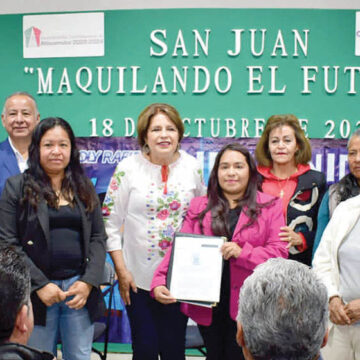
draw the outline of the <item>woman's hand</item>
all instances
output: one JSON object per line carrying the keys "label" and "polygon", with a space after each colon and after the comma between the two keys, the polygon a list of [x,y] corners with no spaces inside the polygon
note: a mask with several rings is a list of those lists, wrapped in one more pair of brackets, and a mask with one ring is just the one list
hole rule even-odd
{"label": "woman's hand", "polygon": [[279,234],[280,240],[288,242],[287,248],[289,248],[293,246],[299,246],[303,244],[303,240],[301,236],[297,233],[293,231],[290,227],[286,226],[280,228],[281,232]]}
{"label": "woman's hand", "polygon": [[56,303],[63,301],[66,299],[66,293],[61,290],[56,284],[52,283],[48,283],[43,287],[36,291],[37,294],[40,299],[45,305],[49,307]]}
{"label": "woman's hand", "polygon": [[221,248],[221,252],[225,260],[227,260],[231,258],[231,257],[238,258],[242,250],[242,249],[237,243],[230,241],[232,242],[227,242],[223,244]]}
{"label": "woman's hand", "polygon": [[343,307],[346,313],[352,324],[360,320],[360,299],[356,299],[351,301]]}
{"label": "woman's hand", "polygon": [[126,270],[121,270],[123,271],[117,272],[117,273],[119,284],[119,288],[120,294],[126,306],[131,304],[130,297],[130,287],[135,293],[137,292],[137,288],[132,275],[130,271]]}
{"label": "woman's hand", "polygon": [[65,303],[69,308],[73,309],[78,310],[85,306],[88,297],[91,291],[92,287],[92,285],[82,281],[76,281],[69,287],[68,291],[65,292],[67,297],[71,296],[75,296],[70,300]]}
{"label": "woman's hand", "polygon": [[154,296],[156,300],[163,304],[168,304],[175,303],[176,301],[176,299],[172,297],[171,293],[170,292],[165,286],[161,285],[162,286],[158,286],[153,289]]}
{"label": "woman's hand", "polygon": [[337,296],[331,298],[329,305],[330,319],[334,324],[341,325],[347,325],[351,324],[351,321],[345,310],[345,307],[343,302],[341,298]]}

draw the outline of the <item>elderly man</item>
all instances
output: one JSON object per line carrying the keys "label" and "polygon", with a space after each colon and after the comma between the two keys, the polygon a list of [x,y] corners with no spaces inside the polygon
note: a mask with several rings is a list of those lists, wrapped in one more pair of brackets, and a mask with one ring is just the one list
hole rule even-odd
{"label": "elderly man", "polygon": [[32,132],[39,121],[40,117],[35,99],[29,94],[25,92],[18,92],[9,96],[5,101],[2,116],[2,123],[8,133],[8,137],[4,142],[0,143],[0,194],[2,193],[6,179],[11,176],[18,174],[27,168],[28,148],[30,144]]}
{"label": "elderly man", "polygon": [[327,338],[328,306],[327,290],[311,269],[297,261],[274,258],[258,266],[252,275],[246,279],[241,289],[239,301],[237,342],[242,346],[244,355],[246,360],[263,360],[267,359],[276,360],[314,360],[320,358],[320,348],[326,344]]}
{"label": "elderly man", "polygon": [[0,248],[0,343],[0,359],[8,360],[50,360],[54,359],[53,355],[49,353],[39,351],[26,346],[26,343],[29,338],[33,328],[33,314],[30,296],[31,287],[29,271],[21,254],[11,247],[6,247],[2,245]]}

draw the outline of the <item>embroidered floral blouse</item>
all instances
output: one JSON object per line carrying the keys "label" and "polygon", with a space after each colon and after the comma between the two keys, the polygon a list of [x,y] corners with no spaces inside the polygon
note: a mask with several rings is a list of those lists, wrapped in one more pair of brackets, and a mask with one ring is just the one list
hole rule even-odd
{"label": "embroidered floral blouse", "polygon": [[[202,172],[200,165],[195,158],[181,150],[177,161],[169,165],[169,173],[165,191],[165,184],[162,180],[160,165],[156,165],[147,160],[141,153],[127,158],[119,163],[110,182],[104,201],[103,210],[106,231],[108,236],[107,245],[107,251],[122,250],[126,266],[133,275],[137,286],[145,290],[149,290],[154,271],[162,259],[172,240],[173,233],[180,230],[182,222],[192,197],[204,195],[206,191],[203,181]],[[124,230],[121,234],[121,226],[124,225]]]}

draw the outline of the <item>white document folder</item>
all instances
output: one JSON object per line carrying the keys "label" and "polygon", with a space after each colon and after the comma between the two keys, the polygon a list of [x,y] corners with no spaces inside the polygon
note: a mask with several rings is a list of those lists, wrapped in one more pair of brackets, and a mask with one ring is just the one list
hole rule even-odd
{"label": "white document folder", "polygon": [[220,293],[223,264],[223,258],[220,249],[226,240],[226,237],[200,235],[181,233],[175,233],[167,279],[167,286],[173,297],[180,301],[192,303],[204,306],[210,306],[214,305],[220,301]]}

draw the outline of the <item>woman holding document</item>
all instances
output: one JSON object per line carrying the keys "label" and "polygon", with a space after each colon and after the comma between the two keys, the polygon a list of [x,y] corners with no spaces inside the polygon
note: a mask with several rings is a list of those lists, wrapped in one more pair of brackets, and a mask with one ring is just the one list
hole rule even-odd
{"label": "woman holding document", "polygon": [[[150,297],[150,286],[154,271],[163,258],[173,238],[173,233],[181,228],[182,221],[191,199],[205,193],[201,169],[196,159],[179,149],[184,130],[183,122],[176,109],[167,104],[155,103],[145,108],[139,116],[137,127],[138,139],[142,152],[127,158],[119,163],[110,182],[104,202],[103,210],[106,231],[108,235],[107,248],[114,262],[119,281],[120,293],[125,304],[130,321],[133,351],[133,358],[137,360],[158,360],[158,354],[162,360],[185,360],[185,332],[187,319],[181,312],[177,303],[166,307]],[[123,225],[124,233],[120,232]]]}
{"label": "woman holding document", "polygon": [[[281,201],[269,195],[264,194],[258,191],[258,175],[254,161],[247,149],[236,143],[223,146],[216,158],[209,180],[207,196],[197,197],[192,200],[180,232],[196,234],[226,236],[228,240],[221,248],[224,260],[224,265],[221,283],[220,301],[216,307],[210,308],[184,303],[180,304],[182,311],[198,323],[207,351],[207,360],[229,360],[242,358],[242,352],[235,340],[236,336],[236,324],[237,306],[240,288],[245,280],[257,265],[273,257],[287,257],[288,253],[285,243],[279,239],[280,227],[284,226],[284,219]],[[163,304],[170,304],[176,301],[165,286],[170,257],[170,250],[155,272],[151,287],[155,298]]]}

